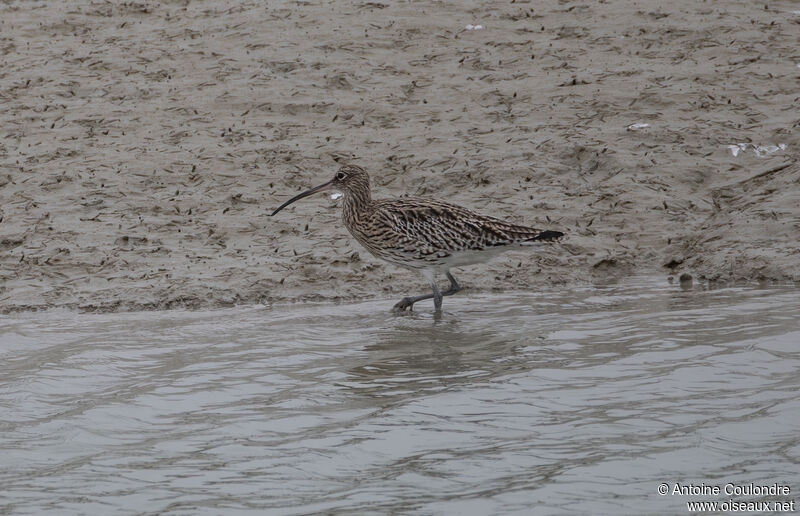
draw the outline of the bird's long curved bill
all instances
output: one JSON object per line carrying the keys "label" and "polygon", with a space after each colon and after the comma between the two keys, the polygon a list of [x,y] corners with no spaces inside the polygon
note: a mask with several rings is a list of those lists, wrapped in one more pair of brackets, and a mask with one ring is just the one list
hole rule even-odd
{"label": "bird's long curved bill", "polygon": [[311,195],[315,193],[330,189],[332,188],[333,184],[333,180],[313,188],[298,195],[289,200],[273,211],[271,215],[272,216],[276,215],[280,211],[287,206],[301,199]]}

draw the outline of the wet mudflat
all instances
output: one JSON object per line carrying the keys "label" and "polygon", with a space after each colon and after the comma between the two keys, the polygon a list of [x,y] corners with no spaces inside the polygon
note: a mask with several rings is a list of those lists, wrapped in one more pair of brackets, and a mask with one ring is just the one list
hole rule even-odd
{"label": "wet mudflat", "polygon": [[447,514],[550,513],[686,513],[686,501],[717,498],[657,495],[659,483],[750,483],[790,485],[794,499],[800,474],[800,372],[800,292],[795,289],[734,288],[710,291],[684,290],[657,280],[641,279],[622,285],[561,289],[532,294],[464,295],[446,300],[443,319],[435,321],[425,302],[409,317],[388,314],[393,300],[348,305],[260,306],[201,312],[186,311],[86,314],[61,311],[7,315],[0,318],[0,485],[0,514],[35,514],[56,510],[61,514],[273,514],[400,512]]}
{"label": "wet mudflat", "polygon": [[370,172],[375,199],[413,196],[442,199],[517,223],[566,232],[565,249],[542,255],[519,253],[501,256],[488,268],[458,276],[462,282],[486,293],[496,287],[532,290],[555,283],[584,283],[635,274],[689,274],[712,281],[800,281],[800,189],[797,41],[800,7],[796,0],[697,2],[524,0],[266,2],[253,0],[131,1],[62,0],[58,2],[0,2],[0,313],[57,307],[94,311],[218,307],[241,304],[371,298],[377,290],[413,281],[418,289],[428,288],[422,279],[370,258],[341,227],[341,206],[320,196],[293,206],[274,219],[267,214],[299,192],[329,179],[342,163],[356,163]]}

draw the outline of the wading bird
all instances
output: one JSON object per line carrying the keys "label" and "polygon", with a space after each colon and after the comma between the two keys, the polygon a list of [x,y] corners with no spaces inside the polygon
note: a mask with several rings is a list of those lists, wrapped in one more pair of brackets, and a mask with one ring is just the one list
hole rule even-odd
{"label": "wading bird", "polygon": [[[436,312],[441,313],[442,297],[452,295],[462,289],[450,271],[450,268],[486,262],[502,252],[527,246],[538,246],[561,239],[563,232],[543,230],[517,225],[496,218],[478,214],[459,206],[441,201],[415,198],[404,198],[372,200],[369,177],[364,169],[355,165],[345,165],[338,170],[332,180],[295,196],[273,211],[272,217],[292,203],[318,192],[333,190],[343,193],[343,221],[346,228],[361,245],[378,258],[422,274],[431,283],[432,293],[402,298],[392,309],[397,312],[411,310],[415,302],[433,298]],[[440,291],[435,280],[436,273],[444,273],[450,282],[450,287],[444,292]]]}

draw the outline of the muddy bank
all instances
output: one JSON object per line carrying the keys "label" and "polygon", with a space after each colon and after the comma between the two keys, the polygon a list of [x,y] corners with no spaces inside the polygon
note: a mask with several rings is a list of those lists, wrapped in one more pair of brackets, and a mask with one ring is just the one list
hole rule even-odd
{"label": "muddy bank", "polygon": [[0,310],[60,306],[107,310],[260,302],[396,297],[425,285],[411,273],[375,261],[341,227],[337,202],[322,196],[304,200],[273,219],[267,213],[301,189],[328,179],[340,162],[357,162],[372,173],[376,196],[442,196],[474,209],[570,234],[565,245],[540,254],[511,253],[488,265],[465,268],[458,277],[474,290],[530,289],[542,284],[602,281],[635,273],[690,274],[699,279],[800,281],[798,169],[796,37],[800,21],[792,2],[706,4],[611,1],[600,4],[555,1],[517,2],[500,4],[419,2],[322,4],[311,2],[268,8],[259,2],[128,2],[117,5],[70,0],[56,4],[5,3],[0,6],[0,99]]}

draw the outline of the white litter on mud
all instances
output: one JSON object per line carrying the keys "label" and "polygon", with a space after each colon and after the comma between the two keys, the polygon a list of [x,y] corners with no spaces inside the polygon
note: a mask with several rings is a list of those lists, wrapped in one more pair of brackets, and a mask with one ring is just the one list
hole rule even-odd
{"label": "white litter on mud", "polygon": [[748,149],[752,149],[755,154],[759,157],[763,157],[786,149],[787,145],[783,143],[775,145],[768,145],[764,146],[747,143],[741,143],[733,145],[726,145],[725,147],[729,149],[734,157],[737,157],[739,153],[747,150]]}
{"label": "white litter on mud", "polygon": [[342,197],[343,195],[343,194],[339,192],[334,192],[336,193],[331,194],[330,198],[333,200],[336,200]]}
{"label": "white litter on mud", "polygon": [[466,31],[467,30],[482,30],[484,27],[481,25],[475,25],[469,24],[465,26]]}
{"label": "white litter on mud", "polygon": [[648,127],[651,125],[648,123],[635,123],[627,126],[628,131],[629,130],[635,130]]}

